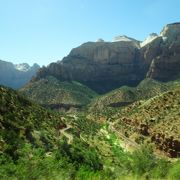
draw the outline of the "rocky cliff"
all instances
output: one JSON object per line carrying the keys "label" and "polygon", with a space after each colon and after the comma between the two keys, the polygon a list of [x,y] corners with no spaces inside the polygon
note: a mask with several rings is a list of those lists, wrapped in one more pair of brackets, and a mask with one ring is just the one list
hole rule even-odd
{"label": "rocky cliff", "polygon": [[78,81],[88,86],[94,90],[98,92],[103,93],[115,88],[124,84],[134,85],[142,79],[144,75],[138,69],[140,61],[139,60],[139,52],[138,48],[139,48],[137,43],[133,41],[119,41],[115,42],[89,42],[82,45],[78,47],[73,49],[68,56],[64,58],[61,62],[57,63],[52,63],[46,68],[40,70],[37,75],[36,80],[48,75],[52,75],[61,80],[73,80]]}
{"label": "rocky cliff", "polygon": [[166,25],[159,36],[153,32],[145,41],[141,42],[126,36],[119,36],[114,39],[113,42],[107,42],[101,41],[85,43],[78,47],[73,49],[68,56],[61,61],[56,63],[52,63],[48,66],[41,69],[38,73],[34,81],[38,80],[46,76],[51,75],[62,81],[73,80],[81,82],[99,93],[104,93],[115,88],[125,85],[133,86],[137,84],[146,77],[152,78],[163,81],[174,79],[179,76],[180,68],[180,23]]}
{"label": "rocky cliff", "polygon": [[32,67],[25,63],[20,64],[16,64],[16,65],[12,63],[0,60],[0,84],[6,86],[16,89],[20,88],[21,87],[25,84],[35,75],[37,71],[40,67],[39,65],[35,64]]}
{"label": "rocky cliff", "polygon": [[173,23],[175,24],[170,24],[164,27],[159,37],[157,38],[151,43],[144,48],[142,52],[146,52],[144,54],[144,61],[148,62],[150,59],[150,65],[147,73],[147,77],[163,81],[167,81],[173,79],[175,79],[180,73],[180,23]]}

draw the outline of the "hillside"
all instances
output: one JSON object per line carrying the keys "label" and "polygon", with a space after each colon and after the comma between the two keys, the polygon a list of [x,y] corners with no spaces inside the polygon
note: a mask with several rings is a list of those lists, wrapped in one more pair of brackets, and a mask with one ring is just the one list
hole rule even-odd
{"label": "hillside", "polygon": [[55,146],[56,142],[56,132],[59,126],[60,127],[66,126],[62,121],[60,116],[56,115],[33,103],[25,99],[21,96],[17,94],[14,90],[10,89],[0,86],[0,140],[1,138],[0,149],[1,153],[6,153],[14,158],[18,158],[18,152],[26,143],[31,144],[35,147],[41,147],[46,149],[46,150],[50,149]]}
{"label": "hillside", "polygon": [[134,102],[139,100],[148,99],[162,93],[174,88],[180,85],[180,81],[179,80],[175,81],[172,81],[165,83],[148,78],[146,78],[137,85],[139,86],[133,87],[123,86],[110,92],[95,98],[89,106],[89,111],[91,111],[99,113],[106,110],[111,109],[118,107],[123,107],[133,103]]}
{"label": "hillside", "polygon": [[180,87],[175,88],[169,91],[156,96],[149,99],[148,100],[138,101],[126,107],[114,115],[108,120],[114,121],[113,124],[116,130],[122,133],[126,136],[135,141],[139,143],[143,143],[147,142],[148,143],[152,142],[156,144],[156,148],[164,152],[171,157],[179,157],[180,153],[180,135],[179,137],[180,128],[179,130],[180,124]]}
{"label": "hillside", "polygon": [[71,176],[75,176],[76,173],[81,166],[92,168],[91,170],[100,170],[102,166],[96,151],[92,146],[87,149],[88,145],[80,140],[77,135],[78,132],[76,126],[74,129],[75,134],[67,132],[68,129],[74,128],[64,122],[73,119],[69,116],[49,111],[25,99],[15,91],[6,87],[0,86],[0,167],[0,179],[7,179],[11,178],[16,179],[18,178],[23,179],[51,178],[60,178],[71,179]]}
{"label": "hillside", "polygon": [[30,81],[33,76],[35,76],[36,73],[40,67],[38,64],[34,64],[33,66],[29,66],[29,65],[25,63],[19,64],[15,64],[8,62],[0,60],[0,85],[2,85],[7,86],[12,88],[17,89],[21,87]]}
{"label": "hillside", "polygon": [[[111,117],[117,120],[116,124],[110,126],[109,122],[101,122],[97,121],[92,117],[85,113],[70,114],[66,113],[62,114],[48,111],[41,107],[25,99],[15,91],[1,86],[0,89],[0,163],[0,179],[63,179],[107,179],[128,178],[132,179],[137,178],[161,178],[178,179],[178,173],[179,161],[171,162],[166,159],[160,159],[159,156],[155,155],[149,146],[140,148],[139,144],[133,142],[128,137],[123,139],[113,130],[119,128],[119,119],[122,116]],[[179,109],[179,95],[176,97],[176,90],[172,93],[166,93],[167,97],[172,98],[176,99],[173,110]],[[180,116],[175,113],[171,113],[172,118]],[[133,144],[133,151],[126,147]],[[179,127],[178,121],[175,120],[177,127]],[[174,128],[172,135],[177,132]],[[126,114],[128,108],[123,111]],[[158,131],[158,126],[154,129]],[[153,113],[154,108],[150,109]],[[156,104],[155,100],[152,105]],[[169,103],[170,106],[174,103]],[[161,99],[165,97],[164,94]],[[174,138],[179,136],[175,135]],[[162,107],[166,107],[164,104]]]}
{"label": "hillside", "polygon": [[33,83],[31,82],[23,87],[24,88],[21,88],[19,92],[22,93],[22,94],[35,102],[54,109],[63,109],[68,110],[71,108],[81,108],[90,102],[93,98],[97,96],[97,93],[93,91],[87,87],[86,86],[74,81],[68,82],[66,81],[62,82],[51,76],[50,76]]}

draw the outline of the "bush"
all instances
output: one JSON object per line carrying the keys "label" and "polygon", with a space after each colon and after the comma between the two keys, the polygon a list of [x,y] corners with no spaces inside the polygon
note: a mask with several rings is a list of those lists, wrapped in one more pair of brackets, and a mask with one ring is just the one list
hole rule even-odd
{"label": "bush", "polygon": [[156,159],[152,152],[152,149],[151,148],[143,147],[141,149],[137,150],[132,153],[132,163],[131,163],[133,174],[135,174],[141,176],[146,173],[149,173],[153,168],[156,164]]}
{"label": "bush", "polygon": [[180,178],[180,160],[178,160],[178,161],[174,163],[170,169],[169,168],[168,178],[172,180],[179,180]]}
{"label": "bush", "polygon": [[61,141],[59,145],[59,153],[68,158],[71,163],[75,164],[78,169],[81,165],[83,165],[87,166],[94,170],[98,170],[102,168],[102,164],[101,163],[98,155],[96,151],[93,147],[90,147],[86,144],[77,139],[74,139],[74,141],[72,145],[68,145],[65,141]]}
{"label": "bush", "polygon": [[170,168],[170,164],[167,160],[163,159],[158,159],[156,165],[152,170],[152,175],[150,175],[154,178],[159,178],[163,179],[163,178],[167,177],[169,166]]}

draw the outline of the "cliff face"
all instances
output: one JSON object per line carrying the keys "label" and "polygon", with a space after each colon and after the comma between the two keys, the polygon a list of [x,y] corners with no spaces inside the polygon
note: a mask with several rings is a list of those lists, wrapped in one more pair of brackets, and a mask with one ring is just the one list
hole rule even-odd
{"label": "cliff face", "polygon": [[173,23],[175,24],[166,25],[161,33],[161,42],[157,48],[158,53],[154,56],[152,58],[151,62],[150,67],[147,73],[147,77],[148,77],[163,81],[167,81],[173,79],[175,79],[180,73],[180,23]]}
{"label": "cliff face", "polygon": [[139,54],[138,45],[132,41],[127,42],[123,42],[119,41],[120,42],[89,42],[84,44],[79,47],[72,50],[68,56],[63,59],[60,63],[54,63],[50,64],[47,68],[41,69],[37,76],[38,79],[47,75],[52,75],[61,80],[73,80],[78,81],[88,86],[98,92],[103,93],[113,89],[124,84],[134,85],[141,80],[143,76],[138,69],[140,61],[139,60]]}
{"label": "cliff face", "polygon": [[101,41],[95,42],[88,42],[72,50],[68,56],[58,63],[53,63],[48,66],[40,70],[34,80],[37,80],[43,77],[50,75],[54,76],[58,79],[63,81],[66,80],[73,80],[78,81],[88,86],[99,93],[104,93],[108,91],[121,86],[122,85],[135,85],[146,77],[153,78],[159,80],[165,81],[176,78],[180,71],[180,23],[176,23],[165,26],[163,30],[159,36],[153,33],[142,43],[126,36],[120,36],[113,42],[105,42]]}
{"label": "cliff face", "polygon": [[37,71],[40,67],[39,65],[35,64],[31,67],[27,64],[21,64],[15,65],[12,63],[0,60],[0,84],[6,86],[16,89],[20,88],[21,87],[25,84],[35,75]]}

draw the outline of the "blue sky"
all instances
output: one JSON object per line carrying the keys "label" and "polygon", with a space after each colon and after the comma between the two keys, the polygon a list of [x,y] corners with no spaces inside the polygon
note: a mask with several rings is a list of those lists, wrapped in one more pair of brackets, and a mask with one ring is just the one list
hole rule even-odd
{"label": "blue sky", "polygon": [[163,26],[169,23],[180,21],[180,15],[179,11],[180,7],[180,0],[0,0],[0,59],[16,63],[26,62],[32,64],[35,62],[41,65],[46,65],[61,59],[69,53],[72,48],[76,47],[85,42],[90,41],[95,41],[99,38],[102,38],[107,41],[111,41],[114,36],[121,35],[126,35],[141,40],[145,39],[148,34],[153,32],[158,33],[162,30]]}

